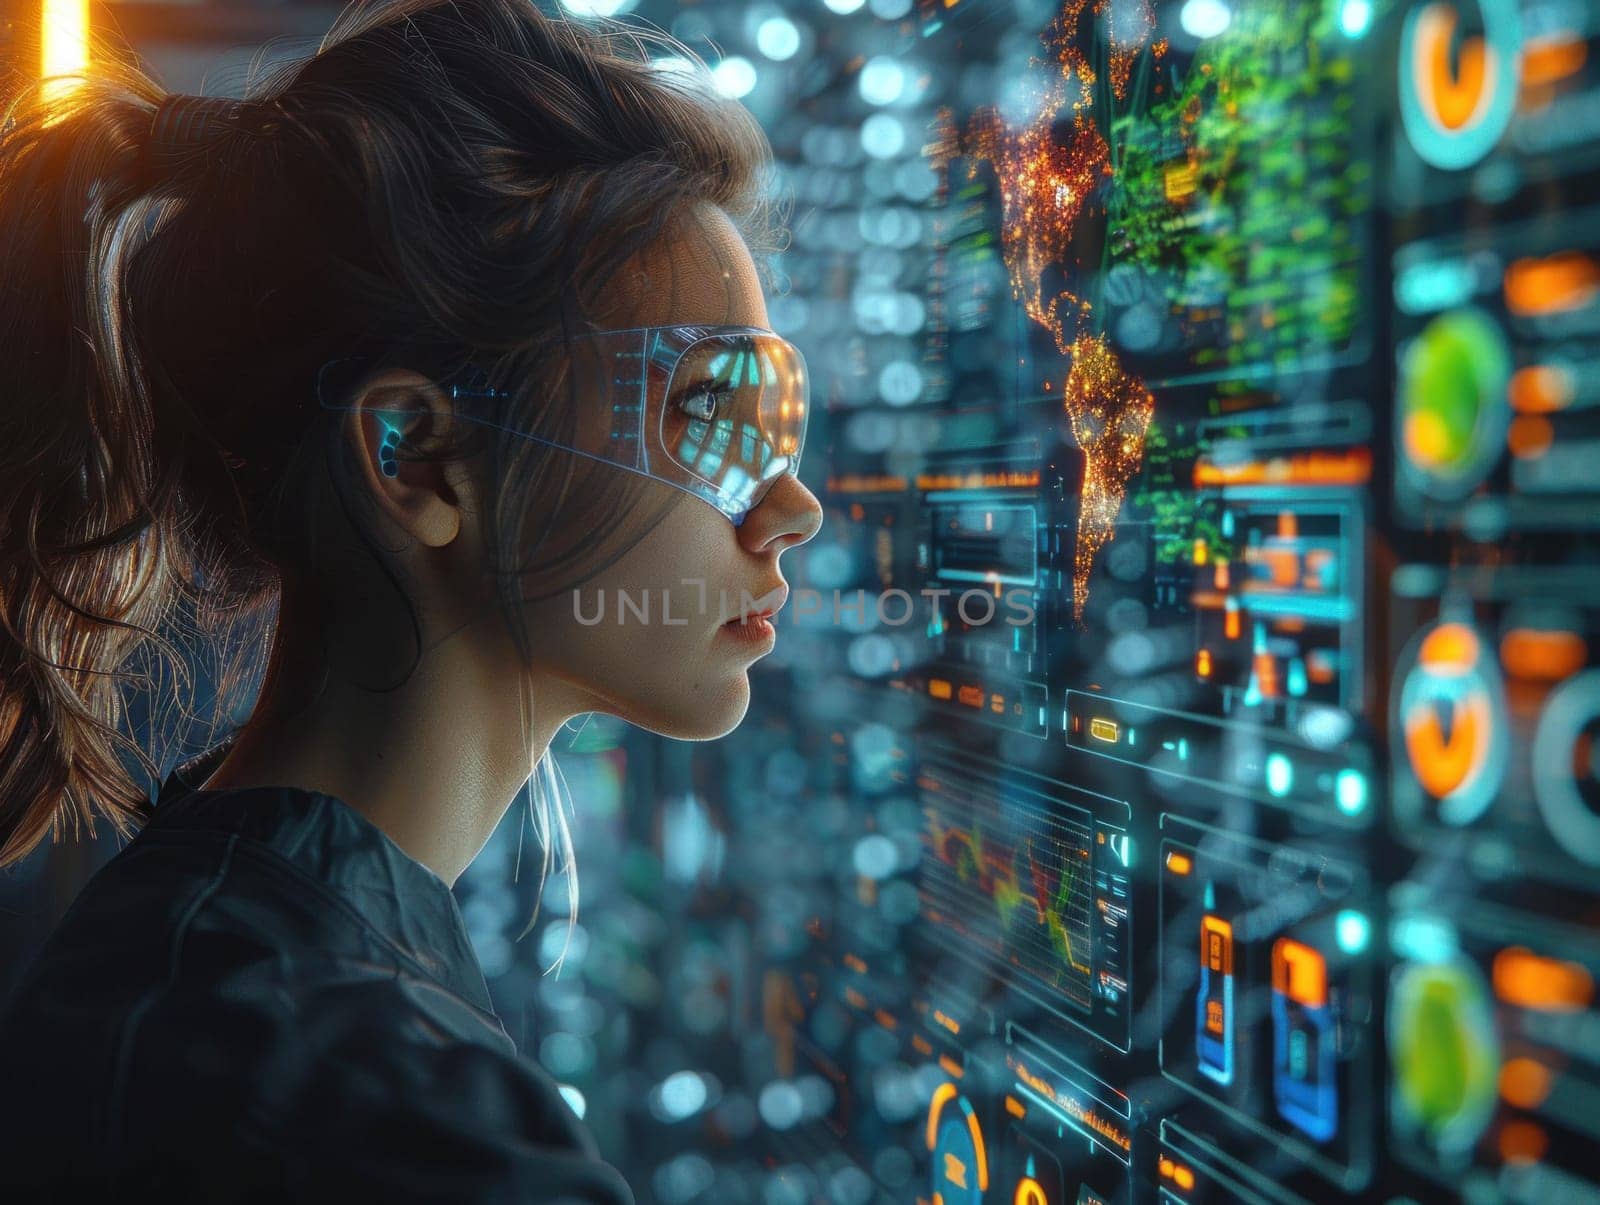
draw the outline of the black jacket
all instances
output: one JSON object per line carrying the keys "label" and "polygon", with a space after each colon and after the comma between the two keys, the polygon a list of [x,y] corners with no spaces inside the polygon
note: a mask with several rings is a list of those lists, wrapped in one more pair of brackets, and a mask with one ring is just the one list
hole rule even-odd
{"label": "black jacket", "polygon": [[174,775],[144,829],[88,883],[0,1015],[0,1200],[251,1201],[632,1203],[623,1177],[596,1157],[592,1141],[545,1073],[518,1053],[493,1011],[483,976],[449,887],[353,809],[332,796],[289,787],[195,792]]}

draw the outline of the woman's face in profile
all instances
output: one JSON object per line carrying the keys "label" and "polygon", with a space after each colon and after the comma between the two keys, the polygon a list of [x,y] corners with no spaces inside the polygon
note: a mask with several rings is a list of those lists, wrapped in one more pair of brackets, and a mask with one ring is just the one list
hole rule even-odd
{"label": "woman's face in profile", "polygon": [[[812,538],[823,516],[816,498],[795,476],[785,474],[737,528],[713,506],[661,482],[646,482],[651,497],[639,509],[641,526],[668,509],[622,556],[573,590],[527,605],[527,620],[535,643],[535,671],[561,679],[588,707],[679,739],[707,739],[726,734],[742,720],[749,702],[748,667],[772,649],[775,640],[729,629],[725,621],[738,618],[742,602],[749,613],[781,607],[788,591],[778,563],[783,550]],[[601,295],[611,328],[695,323],[768,328],[767,310],[753,259],[732,221],[716,206],[702,205],[685,214],[656,244],[630,262]],[[619,594],[634,604],[619,608]]]}

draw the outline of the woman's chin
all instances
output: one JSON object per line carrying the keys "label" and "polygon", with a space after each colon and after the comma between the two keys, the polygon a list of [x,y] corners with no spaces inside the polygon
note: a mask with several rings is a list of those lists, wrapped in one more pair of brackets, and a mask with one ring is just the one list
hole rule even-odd
{"label": "woman's chin", "polygon": [[679,740],[696,741],[714,740],[727,735],[737,728],[747,713],[750,700],[749,682],[745,672],[739,671],[735,680],[727,683],[722,689],[701,691],[668,700],[658,697],[635,700],[633,705],[618,713],[621,718],[636,726],[657,734]]}

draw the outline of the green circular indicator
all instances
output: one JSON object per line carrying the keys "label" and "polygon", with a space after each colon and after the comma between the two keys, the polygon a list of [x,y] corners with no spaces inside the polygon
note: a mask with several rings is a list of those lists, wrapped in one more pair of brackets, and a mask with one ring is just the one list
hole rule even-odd
{"label": "green circular indicator", "polygon": [[1511,355],[1504,336],[1496,322],[1480,310],[1468,308],[1449,312],[1432,320],[1407,348],[1401,365],[1396,420],[1402,467],[1411,481],[1424,492],[1441,499],[1459,499],[1481,483],[1500,456],[1508,422],[1507,389],[1512,370]]}
{"label": "green circular indicator", "polygon": [[1501,1053],[1488,998],[1480,973],[1471,965],[1454,960],[1443,964],[1405,964],[1395,974],[1388,1025],[1396,1123],[1420,1132],[1439,1154],[1470,1149],[1488,1122],[1496,1105]]}

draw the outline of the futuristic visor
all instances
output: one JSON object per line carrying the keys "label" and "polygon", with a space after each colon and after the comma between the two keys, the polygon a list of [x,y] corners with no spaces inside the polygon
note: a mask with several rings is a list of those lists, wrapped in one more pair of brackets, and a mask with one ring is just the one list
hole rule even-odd
{"label": "futuristic visor", "polygon": [[[773,332],[755,327],[680,325],[581,333],[570,341],[571,369],[587,402],[572,418],[572,438],[561,440],[533,434],[507,422],[502,403],[510,392],[490,387],[482,372],[471,368],[440,383],[457,403],[456,417],[501,428],[517,436],[621,467],[686,491],[715,507],[737,526],[785,473],[796,473],[804,442],[810,400],[807,369],[798,348]],[[328,409],[352,409],[329,400],[335,366],[351,362],[337,359],[324,367],[319,377],[319,402]]]}

